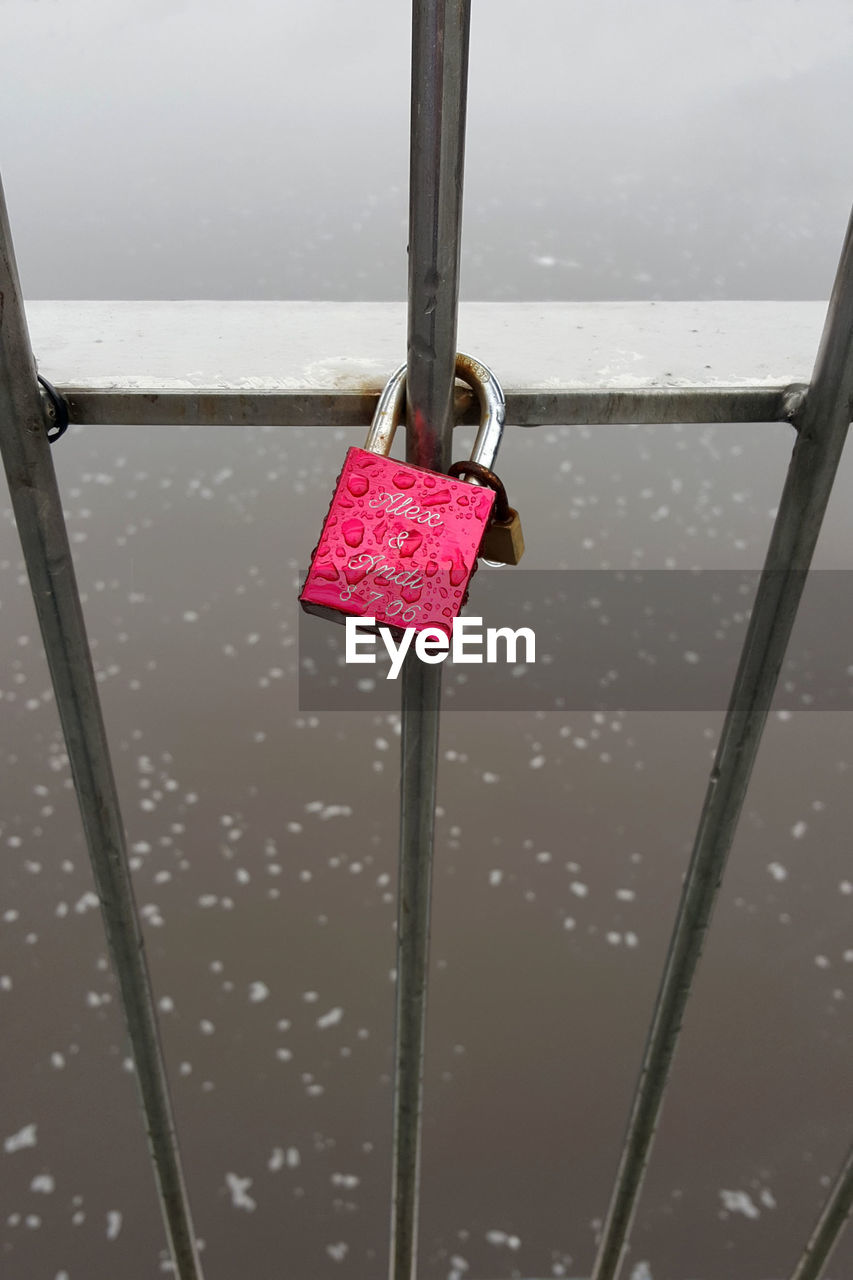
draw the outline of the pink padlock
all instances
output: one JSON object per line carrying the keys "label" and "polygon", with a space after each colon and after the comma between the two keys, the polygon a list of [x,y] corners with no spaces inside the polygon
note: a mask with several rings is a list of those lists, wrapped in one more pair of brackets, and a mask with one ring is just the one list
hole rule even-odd
{"label": "pink padlock", "polygon": [[[453,620],[461,610],[495,500],[494,490],[387,457],[405,402],[406,365],[395,371],[380,397],[364,448],[349,448],[300,598],[304,610],[343,622],[347,616],[373,616],[378,624],[416,629],[437,628],[451,635]],[[476,392],[481,408],[481,419],[471,459],[491,468],[501,439],[505,420],[505,396],[490,370],[469,356],[457,354],[456,375]]]}

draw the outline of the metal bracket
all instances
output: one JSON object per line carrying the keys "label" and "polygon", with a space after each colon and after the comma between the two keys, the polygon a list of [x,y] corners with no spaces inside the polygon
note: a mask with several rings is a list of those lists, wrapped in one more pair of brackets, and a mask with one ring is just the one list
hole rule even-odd
{"label": "metal bracket", "polygon": [[47,422],[46,428],[48,441],[53,444],[65,433],[69,424],[69,412],[67,403],[52,385],[42,375],[37,375],[41,390],[42,401],[45,409]]}
{"label": "metal bracket", "polygon": [[789,422],[798,430],[805,407],[809,388],[807,384],[793,384],[783,392],[781,404],[785,420]]}

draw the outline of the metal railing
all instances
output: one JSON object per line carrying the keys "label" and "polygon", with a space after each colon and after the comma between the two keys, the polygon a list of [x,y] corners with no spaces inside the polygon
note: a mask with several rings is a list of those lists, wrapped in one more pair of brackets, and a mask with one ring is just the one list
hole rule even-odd
{"label": "metal railing", "polygon": [[[592,1280],[615,1280],[625,1252],[691,987],[847,433],[853,399],[853,222],[848,230],[813,372],[806,388],[800,369],[788,381],[748,377],[663,384],[654,376],[620,388],[594,379],[546,390],[534,384],[507,387],[508,419],[517,425],[552,423],[782,421],[796,428],[796,442],[702,811],[650,1028],[609,1210],[601,1234]],[[65,738],[132,1050],[164,1221],[179,1280],[202,1280],[175,1132],[167,1081],[127,858],[124,831],[47,434],[48,406],[38,386],[5,207],[0,192],[0,444]],[[417,452],[410,432],[409,460],[440,467],[446,462],[452,430],[469,3],[433,0],[414,5],[408,372],[409,408],[432,425]],[[398,961],[390,1275],[393,1280],[414,1280],[417,1268],[417,1222],[428,967],[429,908],[440,690],[437,669],[409,662],[403,696]],[[169,380],[106,377],[101,385],[77,385],[73,375],[59,386],[73,422],[354,423],[368,420],[377,396],[364,388],[258,387],[171,385]],[[817,1280],[853,1204],[853,1154],[847,1157],[792,1280]]]}
{"label": "metal railing", "polygon": [[[443,0],[413,6],[412,78],[407,361],[407,461],[443,471],[450,463],[456,354],[470,0],[455,3]],[[416,1274],[423,1104],[430,908],[437,782],[441,667],[424,665],[410,652],[402,672],[399,867],[397,925],[397,997],[396,1001],[390,1252],[391,1280],[408,1280]]]}
{"label": "metal railing", "polygon": [[619,1270],[645,1172],[685,1009],[745,796],[848,430],[853,398],[853,218],[850,220],[810,387],[792,418],[798,432],[705,798],[653,1016],[614,1188],[593,1273],[593,1280],[613,1280]]}
{"label": "metal railing", "polygon": [[162,1050],[127,855],[126,838],[47,430],[47,406],[37,382],[3,192],[0,186],[0,441],[12,502],[61,721],[112,962],[116,974],[133,1055],[164,1222],[179,1280],[201,1280],[202,1275],[179,1154]]}

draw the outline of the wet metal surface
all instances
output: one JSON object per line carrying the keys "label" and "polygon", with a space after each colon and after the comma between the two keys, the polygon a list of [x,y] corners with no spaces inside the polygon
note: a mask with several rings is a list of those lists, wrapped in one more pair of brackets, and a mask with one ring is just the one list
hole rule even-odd
{"label": "wet metal surface", "polygon": [[122,1009],[131,1043],[153,1168],[178,1280],[201,1280],[201,1271],[174,1127],[174,1121],[139,917],[135,905],[124,829],[57,481],[51,453],[50,429],[33,361],[3,193],[0,187],[0,440],[8,485],[63,730],[113,966],[120,986]]}
{"label": "wet metal surface", "polygon": [[680,1031],[713,908],[745,800],[750,778],[804,587],[846,439],[853,396],[853,220],[844,243],[814,373],[797,423],[798,433],[751,616],[703,806],[642,1065],[616,1181],[593,1273],[595,1280],[614,1280],[626,1249]]}
{"label": "wet metal surface", "polygon": [[[411,141],[410,145],[406,410],[406,461],[442,471],[451,460],[453,442],[454,374],[458,364],[457,331],[470,16],[471,0],[427,0],[412,6]],[[389,1274],[392,1280],[417,1280],[423,1138],[424,1076],[429,979],[429,943],[439,756],[441,669],[418,662],[412,655],[403,666],[400,695],[400,804],[391,1204]],[[499,441],[504,422],[491,414]]]}

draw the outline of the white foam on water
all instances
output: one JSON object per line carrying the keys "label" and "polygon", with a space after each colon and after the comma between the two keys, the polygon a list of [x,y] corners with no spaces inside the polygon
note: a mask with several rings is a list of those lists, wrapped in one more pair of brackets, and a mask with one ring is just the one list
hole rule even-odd
{"label": "white foam on water", "polygon": [[322,1031],[330,1027],[336,1027],[343,1017],[343,1010],[338,1005],[316,1020],[316,1024]]}
{"label": "white foam on water", "polygon": [[18,1132],[4,1139],[4,1151],[9,1154],[13,1153],[25,1148],[37,1146],[37,1123],[30,1123],[21,1128]]}
{"label": "white foam on water", "polygon": [[231,1194],[232,1208],[253,1212],[257,1207],[257,1202],[247,1193],[253,1182],[252,1178],[244,1178],[232,1172],[227,1172],[225,1176],[227,1185]]}
{"label": "white foam on water", "polygon": [[732,1213],[739,1213],[750,1219],[757,1219],[760,1215],[760,1211],[748,1193],[741,1190],[731,1190],[721,1189],[719,1193],[725,1210]]}
{"label": "white foam on water", "polygon": [[497,1247],[506,1247],[514,1251],[520,1248],[521,1242],[520,1237],[495,1229],[486,1232],[485,1238],[487,1242]]}

